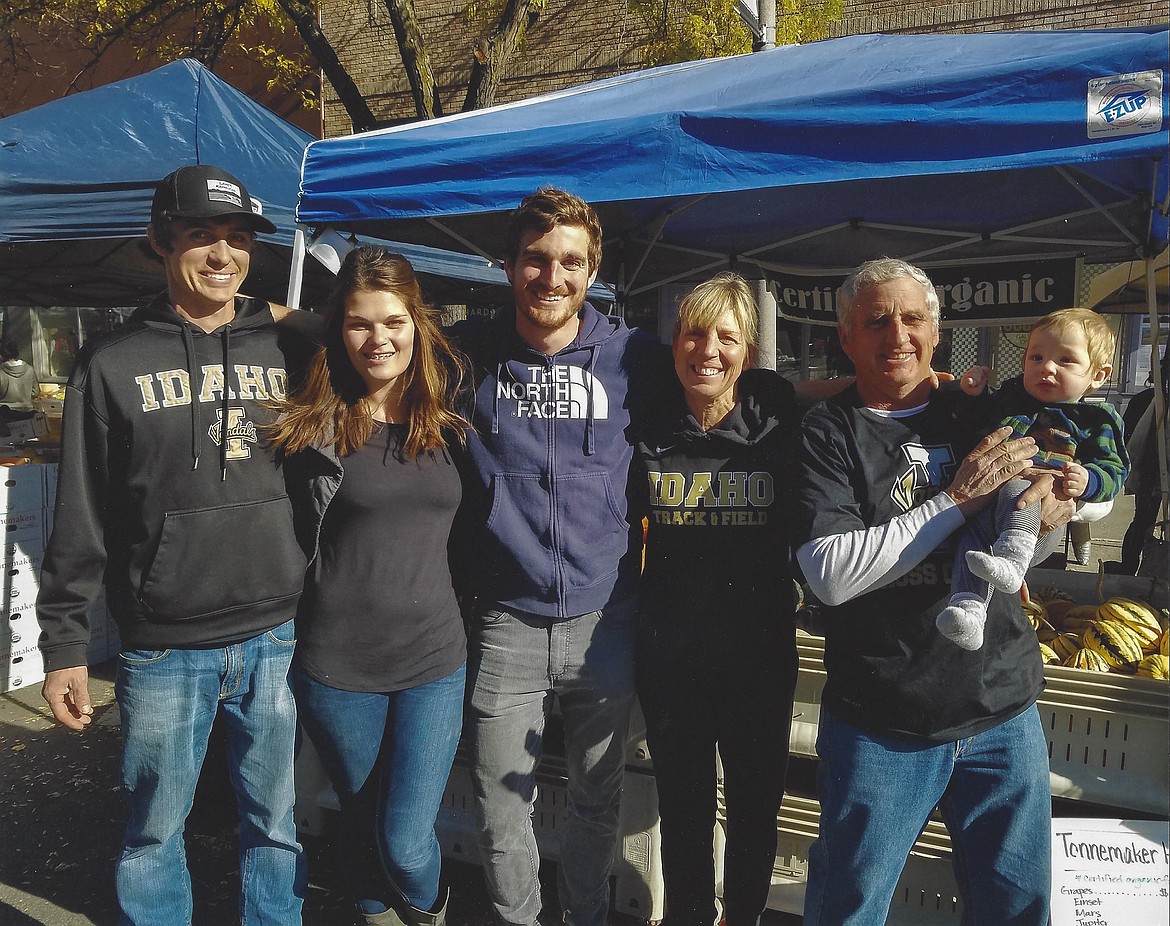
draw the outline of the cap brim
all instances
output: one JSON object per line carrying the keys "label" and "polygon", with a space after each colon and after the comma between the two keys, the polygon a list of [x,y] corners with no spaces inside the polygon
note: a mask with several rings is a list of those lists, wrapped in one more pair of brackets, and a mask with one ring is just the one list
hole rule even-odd
{"label": "cap brim", "polygon": [[[219,220],[236,217],[247,220],[253,231],[271,234],[276,233],[277,227],[268,219],[264,216],[253,212],[232,209],[224,212],[203,212],[197,214],[172,210],[164,211],[162,215],[191,221],[212,220]],[[163,216],[152,214],[152,221],[157,221]]]}

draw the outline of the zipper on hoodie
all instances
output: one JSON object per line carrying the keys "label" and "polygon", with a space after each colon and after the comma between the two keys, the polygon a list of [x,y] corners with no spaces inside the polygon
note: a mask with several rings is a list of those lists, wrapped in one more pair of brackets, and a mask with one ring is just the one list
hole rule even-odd
{"label": "zipper on hoodie", "polygon": [[[547,470],[549,482],[550,514],[550,529],[553,565],[553,578],[557,596],[558,616],[563,619],[567,617],[566,586],[563,557],[561,556],[560,527],[558,516],[558,484],[556,478],[557,443],[556,434],[556,417],[546,417],[548,438],[547,443],[548,453]],[[555,366],[555,358],[542,355],[546,369],[546,381],[552,381],[551,369]]]}

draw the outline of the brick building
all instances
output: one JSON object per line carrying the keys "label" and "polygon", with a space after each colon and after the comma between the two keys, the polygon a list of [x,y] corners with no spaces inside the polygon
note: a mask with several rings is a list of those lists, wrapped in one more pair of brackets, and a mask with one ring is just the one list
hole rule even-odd
{"label": "brick building", "polygon": [[[531,27],[524,45],[501,82],[495,102],[504,103],[635,70],[642,66],[641,47],[646,35],[645,26],[624,0],[548,0],[544,11]],[[375,116],[389,124],[415,118],[415,112],[390,18],[383,0],[318,0],[321,26],[367,99]],[[416,13],[426,40],[444,113],[459,113],[465,97],[475,41],[489,27],[467,20],[468,0],[416,0]],[[351,132],[351,123],[328,84],[324,94],[324,122],[326,138]]]}
{"label": "brick building", "polygon": [[960,0],[956,2],[923,2],[919,0],[844,0],[842,18],[830,26],[829,33],[832,37],[868,33],[916,33],[939,32],[954,33],[1021,30],[1099,29],[1153,24],[1167,21],[1166,4],[1152,0]]}

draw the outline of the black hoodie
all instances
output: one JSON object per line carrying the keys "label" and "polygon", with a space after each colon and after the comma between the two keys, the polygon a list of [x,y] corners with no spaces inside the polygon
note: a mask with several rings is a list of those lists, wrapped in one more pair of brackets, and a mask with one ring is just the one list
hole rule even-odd
{"label": "black hoodie", "polygon": [[640,440],[637,450],[649,484],[650,506],[645,569],[640,608],[643,622],[664,623],[695,643],[736,625],[792,620],[793,586],[790,578],[786,520],[791,510],[788,473],[800,416],[791,384],[770,370],[746,370],[738,383],[739,401],[721,424],[704,432],[686,407],[679,388],[670,409],[664,409],[660,426]]}
{"label": "black hoodie", "polygon": [[[46,671],[86,664],[90,606],[104,580],[109,608],[117,622],[123,649],[189,648],[221,645],[246,639],[280,624],[294,616],[306,562],[296,540],[282,473],[257,428],[275,413],[266,403],[286,395],[290,354],[306,350],[302,337],[289,326],[277,327],[268,303],[238,296],[234,320],[209,334],[183,320],[164,296],[137,311],[125,326],[84,346],[66,390],[54,528],[45,557],[37,606]],[[225,396],[223,369],[230,369]]]}

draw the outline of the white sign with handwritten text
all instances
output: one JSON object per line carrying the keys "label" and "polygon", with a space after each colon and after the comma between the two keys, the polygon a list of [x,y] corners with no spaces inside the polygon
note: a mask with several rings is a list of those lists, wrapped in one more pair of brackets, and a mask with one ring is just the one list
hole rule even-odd
{"label": "white sign with handwritten text", "polygon": [[1167,821],[1136,821],[1101,819],[1056,818],[1052,820],[1053,856],[1052,926],[1169,926],[1170,918],[1170,825]]}

